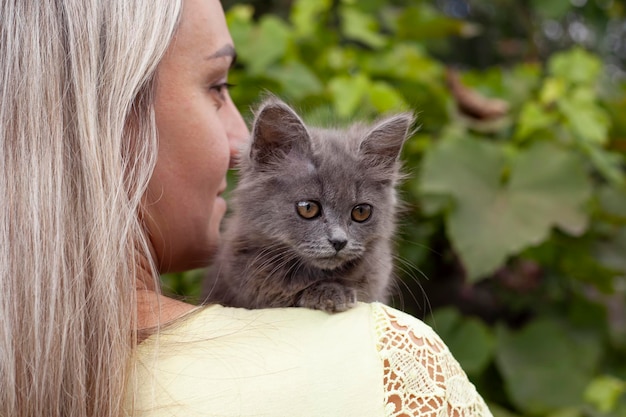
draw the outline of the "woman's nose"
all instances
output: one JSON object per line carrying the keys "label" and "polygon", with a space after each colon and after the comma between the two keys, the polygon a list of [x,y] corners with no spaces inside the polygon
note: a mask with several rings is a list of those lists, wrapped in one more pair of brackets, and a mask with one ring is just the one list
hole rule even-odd
{"label": "woman's nose", "polygon": [[227,114],[224,121],[225,130],[229,141],[230,149],[230,168],[233,167],[242,148],[250,139],[250,133],[240,113],[232,101],[229,96],[226,104],[227,108]]}

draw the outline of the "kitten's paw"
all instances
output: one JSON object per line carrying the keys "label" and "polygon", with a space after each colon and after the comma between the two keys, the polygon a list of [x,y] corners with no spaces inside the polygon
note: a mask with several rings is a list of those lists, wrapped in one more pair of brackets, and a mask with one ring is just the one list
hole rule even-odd
{"label": "kitten's paw", "polygon": [[297,306],[306,308],[322,310],[330,313],[346,311],[356,305],[356,290],[349,288],[337,283],[327,282],[312,285],[304,290],[298,299]]}

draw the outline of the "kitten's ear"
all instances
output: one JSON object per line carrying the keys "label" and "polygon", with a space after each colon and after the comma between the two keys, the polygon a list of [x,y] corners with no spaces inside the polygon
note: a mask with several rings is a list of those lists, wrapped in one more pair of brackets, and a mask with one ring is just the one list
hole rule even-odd
{"label": "kitten's ear", "polygon": [[310,136],[302,120],[287,104],[274,97],[270,97],[262,103],[257,111],[252,130],[252,142],[250,156],[253,161],[262,164],[279,161],[293,151],[304,153],[310,151]]}
{"label": "kitten's ear", "polygon": [[403,144],[409,135],[409,130],[415,119],[411,113],[402,113],[383,120],[372,127],[360,144],[360,153],[370,159],[374,165],[379,165],[392,170],[399,157]]}

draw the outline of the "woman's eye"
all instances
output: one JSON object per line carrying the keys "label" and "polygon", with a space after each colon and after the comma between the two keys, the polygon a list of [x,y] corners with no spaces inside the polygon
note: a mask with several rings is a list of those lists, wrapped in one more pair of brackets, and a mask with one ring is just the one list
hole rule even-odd
{"label": "woman's eye", "polygon": [[301,201],[296,204],[296,209],[299,216],[305,219],[310,220],[315,218],[321,215],[321,207],[319,203],[312,201]]}
{"label": "woman's eye", "polygon": [[355,206],[352,210],[351,215],[353,221],[361,223],[364,222],[370,218],[372,211],[372,206],[368,204],[360,204]]}
{"label": "woman's eye", "polygon": [[226,95],[229,89],[230,88],[234,87],[234,85],[227,82],[222,82],[217,84],[213,85],[209,88],[211,92],[215,93],[217,96],[218,101],[220,102],[220,106],[225,103],[227,97]]}

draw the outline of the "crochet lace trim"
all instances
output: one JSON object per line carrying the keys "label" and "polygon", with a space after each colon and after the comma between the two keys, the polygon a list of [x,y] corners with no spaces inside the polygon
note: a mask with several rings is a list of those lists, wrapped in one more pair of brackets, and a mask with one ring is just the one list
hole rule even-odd
{"label": "crochet lace trim", "polygon": [[385,417],[407,417],[411,416],[430,417],[491,417],[490,411],[444,343],[430,328],[418,320],[403,313],[388,308],[381,304],[374,304],[375,329],[378,337],[377,348],[383,362],[385,398]]}

